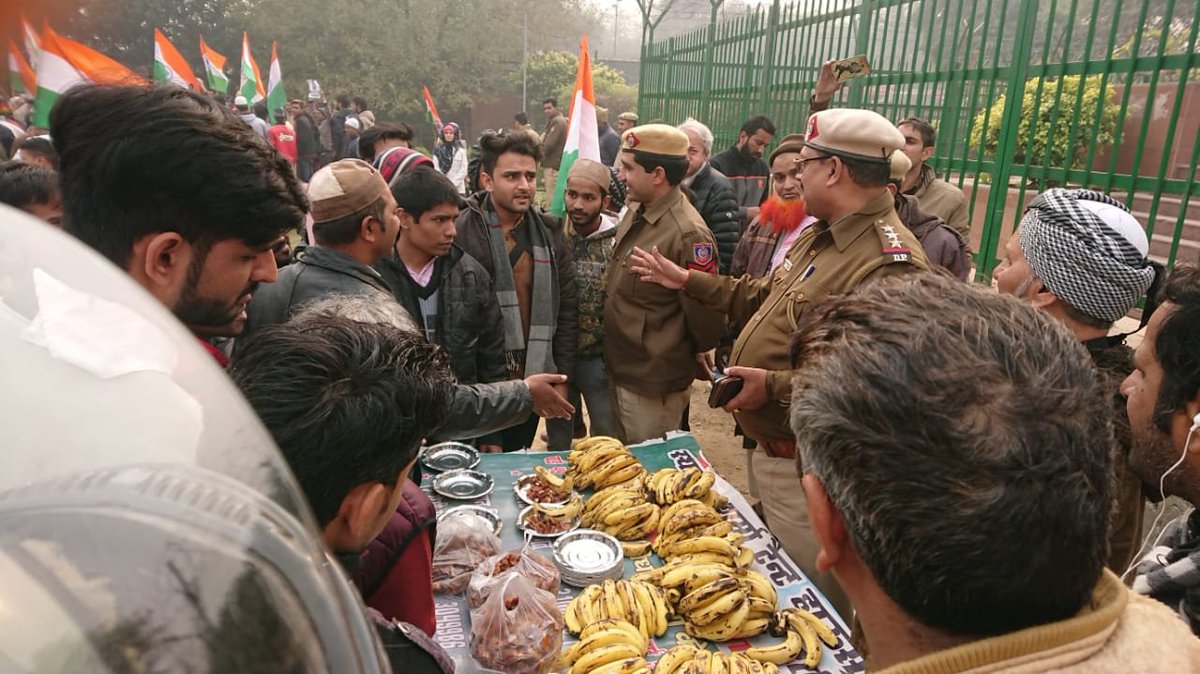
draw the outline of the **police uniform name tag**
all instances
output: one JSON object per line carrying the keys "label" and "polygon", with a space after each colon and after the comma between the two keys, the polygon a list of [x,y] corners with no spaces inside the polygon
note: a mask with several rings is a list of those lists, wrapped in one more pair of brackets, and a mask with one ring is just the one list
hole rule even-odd
{"label": "police uniform name tag", "polygon": [[911,250],[902,243],[898,233],[893,226],[880,219],[878,224],[883,235],[887,242],[881,251],[884,255],[890,255],[893,262],[907,262],[910,260]]}

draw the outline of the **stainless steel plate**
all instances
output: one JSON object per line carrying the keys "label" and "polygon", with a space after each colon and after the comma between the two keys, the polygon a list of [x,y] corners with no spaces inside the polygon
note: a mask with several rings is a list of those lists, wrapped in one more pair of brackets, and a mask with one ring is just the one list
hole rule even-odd
{"label": "stainless steel plate", "polygon": [[421,460],[424,465],[432,470],[442,472],[461,469],[467,469],[475,467],[480,462],[480,455],[477,449],[465,444],[456,442],[445,442],[428,447],[422,455]]}
{"label": "stainless steel plate", "polygon": [[462,500],[474,500],[490,494],[494,487],[494,479],[489,475],[479,471],[464,469],[459,469],[442,473],[433,480],[432,487],[435,492],[447,498]]}
{"label": "stainless steel plate", "polygon": [[[522,476],[515,481],[513,485],[513,489],[518,499],[527,505],[532,505],[536,503],[528,495],[528,490],[532,482],[540,479],[535,473]],[[548,502],[547,505],[561,505],[569,501],[572,496],[579,492],[572,491],[568,498],[557,502]]]}
{"label": "stainless steel plate", "polygon": [[623,564],[624,556],[620,543],[616,538],[599,531],[588,529],[579,529],[562,536],[554,544],[554,559],[564,574],[579,575],[607,575]]}
{"label": "stainless steel plate", "polygon": [[478,505],[474,505],[469,504],[446,509],[438,517],[439,523],[450,518],[455,517],[466,516],[477,517],[486,521],[491,527],[493,534],[499,536],[503,527],[503,523],[497,510]]}
{"label": "stainless steel plate", "polygon": [[542,533],[532,528],[528,527],[525,523],[526,517],[533,513],[534,506],[530,505],[521,511],[517,519],[517,526],[530,535],[541,538],[559,538],[579,528],[581,517],[576,516],[569,527],[560,532],[550,533]]}

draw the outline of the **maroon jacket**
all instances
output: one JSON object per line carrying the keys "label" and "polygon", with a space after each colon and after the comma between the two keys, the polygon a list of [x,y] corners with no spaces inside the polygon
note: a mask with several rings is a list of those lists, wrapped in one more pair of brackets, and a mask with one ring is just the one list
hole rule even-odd
{"label": "maroon jacket", "polygon": [[967,281],[970,271],[971,261],[968,254],[967,244],[962,235],[951,227],[940,217],[920,210],[917,197],[903,194],[897,196],[895,206],[899,218],[920,241],[930,264],[945,268],[954,276],[960,280]]}
{"label": "maroon jacket", "polygon": [[368,606],[380,612],[386,619],[411,623],[430,635],[435,634],[436,624],[432,585],[432,560],[436,531],[436,511],[429,497],[412,481],[405,478],[401,501],[385,528],[375,540],[370,543],[361,555],[362,563],[353,571],[352,578]]}

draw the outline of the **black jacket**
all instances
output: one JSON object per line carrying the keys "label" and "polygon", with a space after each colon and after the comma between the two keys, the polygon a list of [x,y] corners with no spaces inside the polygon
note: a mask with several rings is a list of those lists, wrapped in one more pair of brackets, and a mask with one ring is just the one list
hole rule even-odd
{"label": "black jacket", "polygon": [[606,125],[603,131],[599,133],[599,140],[601,163],[608,167],[613,166],[620,149],[620,137],[611,126]]}
{"label": "black jacket", "polygon": [[767,198],[769,167],[761,157],[747,161],[735,145],[709,159],[711,165],[729,179],[740,207],[739,216],[744,224],[748,224],[746,208],[760,206]]}
{"label": "black jacket", "polygon": [[689,188],[693,196],[693,204],[713,234],[717,244],[719,259],[719,270],[722,275],[728,275],[734,254],[741,237],[741,228],[739,216],[739,207],[732,187],[728,179],[708,163],[696,173]]}
{"label": "black jacket", "polygon": [[[393,289],[396,298],[428,335],[432,332],[433,340],[446,350],[456,377],[461,384],[492,383],[507,379],[504,342],[499,306],[494,293],[491,277],[478,261],[455,245],[449,254],[436,260],[430,285],[422,289],[412,278],[404,264],[394,253],[380,262],[376,268]],[[419,299],[438,291],[438,324],[431,330],[425,325]],[[483,438],[480,442],[499,443],[499,438]]]}
{"label": "black jacket", "polygon": [[[552,353],[555,365],[559,373],[572,378],[578,345],[578,295],[570,244],[565,233],[562,220],[539,209],[534,209],[534,216],[543,228],[550,246],[551,263],[554,271],[555,320]],[[456,223],[458,229],[456,244],[479,262],[491,277],[495,275],[486,221],[480,205],[484,193],[480,193],[469,198]],[[498,323],[496,329],[501,332],[503,327]]]}
{"label": "black jacket", "polygon": [[336,295],[384,294],[390,302],[392,290],[377,271],[339,251],[321,246],[309,246],[299,253],[295,262],[280,271],[276,282],[260,286],[255,292],[247,310],[247,322],[244,334],[250,334],[258,328],[287,321],[299,307],[312,301]]}
{"label": "black jacket", "polygon": [[305,111],[295,116],[294,122],[296,134],[298,156],[302,158],[310,158],[318,156],[322,150],[317,125],[311,116]]}

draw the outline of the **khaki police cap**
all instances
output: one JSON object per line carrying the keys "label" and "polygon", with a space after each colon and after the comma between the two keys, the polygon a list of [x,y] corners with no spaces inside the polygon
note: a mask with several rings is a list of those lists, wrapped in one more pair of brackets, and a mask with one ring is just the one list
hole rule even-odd
{"label": "khaki police cap", "polygon": [[673,126],[662,124],[647,124],[627,130],[622,136],[622,150],[642,152],[670,157],[686,157],[688,152],[689,140],[686,134]]}
{"label": "khaki police cap", "polygon": [[890,161],[890,170],[889,179],[893,181],[902,181],[912,167],[912,163],[909,157],[903,151],[898,149],[892,153]]}
{"label": "khaki police cap", "polygon": [[905,143],[904,135],[888,120],[875,112],[859,109],[830,109],[813,114],[809,119],[805,139],[806,144],[815,150],[845,158],[880,164],[889,164],[892,152],[903,147]]}
{"label": "khaki police cap", "polygon": [[618,117],[619,120],[636,123],[639,121],[638,114],[631,112],[622,112]]}
{"label": "khaki police cap", "polygon": [[774,160],[780,155],[786,153],[798,153],[804,148],[804,134],[789,134],[782,139],[779,144],[770,155],[768,165],[773,164]]}

